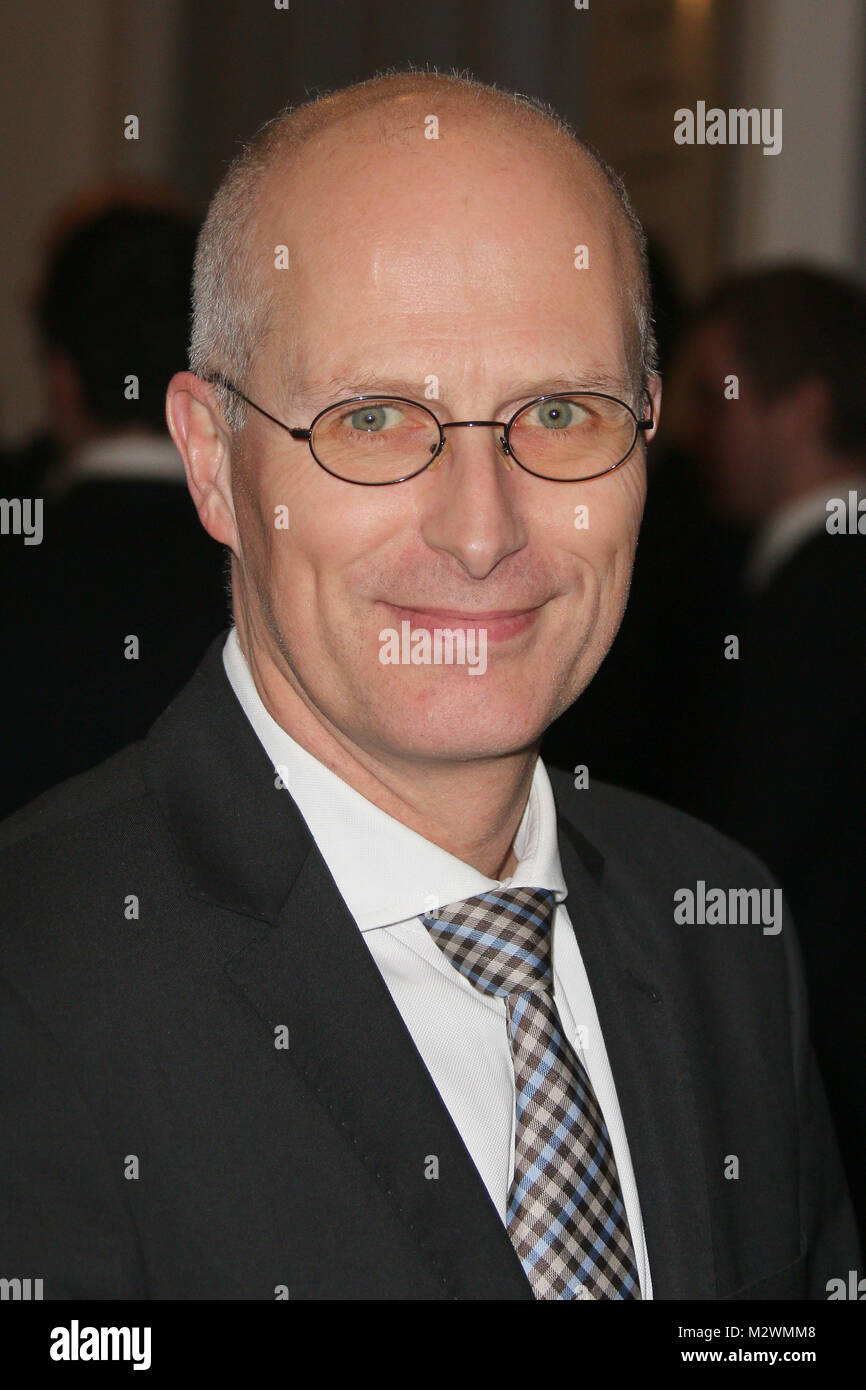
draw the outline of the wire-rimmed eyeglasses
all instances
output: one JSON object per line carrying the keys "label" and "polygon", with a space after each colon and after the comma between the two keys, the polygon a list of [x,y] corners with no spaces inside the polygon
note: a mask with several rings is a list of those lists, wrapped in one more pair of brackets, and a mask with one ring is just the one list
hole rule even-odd
{"label": "wire-rimmed eyeglasses", "polygon": [[447,442],[446,429],[492,427],[502,431],[496,445],[502,455],[530,474],[554,482],[587,481],[613,471],[629,459],[641,432],[653,428],[653,415],[641,420],[629,405],[615,397],[596,391],[544,394],[523,405],[507,420],[440,421],[429,407],[408,398],[383,395],[358,395],[321,409],[307,428],[289,426],[256,403],[219,372],[203,378],[233,393],[296,440],[307,442],[316,464],[341,481],[367,486],[382,486],[407,481],[430,467],[442,454]]}

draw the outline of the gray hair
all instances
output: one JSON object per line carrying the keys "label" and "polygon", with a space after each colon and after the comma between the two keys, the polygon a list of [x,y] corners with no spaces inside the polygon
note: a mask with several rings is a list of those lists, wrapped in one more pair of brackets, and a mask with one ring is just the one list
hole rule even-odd
{"label": "gray hair", "polygon": [[[293,107],[288,105],[264,125],[232,161],[213,198],[198,239],[193,280],[193,314],[189,355],[190,369],[200,377],[219,372],[243,387],[247,381],[254,353],[268,330],[276,304],[274,289],[266,284],[254,251],[253,231],[268,172],[317,134],[346,117],[408,94],[457,99],[484,112],[509,119],[528,135],[565,137],[584,154],[602,177],[626,230],[626,254],[632,262],[621,288],[630,325],[627,337],[629,370],[636,401],[641,397],[648,377],[658,370],[645,233],[620,176],[550,105],[530,96],[512,93],[461,73],[412,68],[387,72]],[[228,429],[237,432],[245,422],[245,405],[232,392],[216,387]]]}

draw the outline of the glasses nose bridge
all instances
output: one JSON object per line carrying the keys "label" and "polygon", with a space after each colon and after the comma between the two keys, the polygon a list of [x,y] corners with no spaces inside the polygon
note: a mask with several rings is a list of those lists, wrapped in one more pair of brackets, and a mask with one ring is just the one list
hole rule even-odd
{"label": "glasses nose bridge", "polygon": [[490,427],[500,429],[502,433],[496,442],[497,450],[507,457],[510,453],[508,445],[508,422],[500,420],[470,420],[466,421],[454,421],[440,422],[442,445],[440,456],[448,442],[448,438],[445,432],[452,428],[463,428],[472,429],[478,427]]}
{"label": "glasses nose bridge", "polygon": [[507,429],[507,422],[498,420],[469,420],[467,421],[452,421],[441,423],[440,427],[443,431],[450,428],[467,428],[482,427],[486,426],[491,427],[499,427],[504,430]]}

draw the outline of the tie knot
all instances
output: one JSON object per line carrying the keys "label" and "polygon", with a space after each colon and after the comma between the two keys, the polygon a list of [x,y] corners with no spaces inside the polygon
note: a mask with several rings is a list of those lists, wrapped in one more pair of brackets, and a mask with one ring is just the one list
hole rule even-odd
{"label": "tie knot", "polygon": [[518,888],[507,890],[495,890],[446,906],[435,913],[422,915],[421,920],[436,943],[456,968],[484,993],[503,996],[528,991],[549,990],[551,981],[551,930],[556,896],[550,889]]}

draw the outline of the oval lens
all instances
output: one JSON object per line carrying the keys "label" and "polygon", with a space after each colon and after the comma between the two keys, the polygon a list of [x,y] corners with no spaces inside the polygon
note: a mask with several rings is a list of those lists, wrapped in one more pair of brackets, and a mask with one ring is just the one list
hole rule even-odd
{"label": "oval lens", "polygon": [[439,446],[439,427],[433,414],[419,404],[392,398],[369,398],[337,405],[321,417],[314,428],[311,443],[314,454],[323,467],[344,479],[370,484],[398,481],[420,471]]}
{"label": "oval lens", "polygon": [[532,472],[556,479],[578,480],[605,472],[624,460],[633,446],[637,433],[635,419],[625,404],[608,397],[582,394],[550,396],[527,406],[514,420],[510,434],[510,447],[517,461]]}

